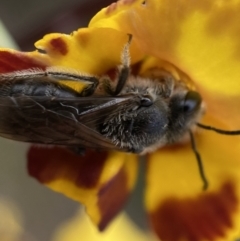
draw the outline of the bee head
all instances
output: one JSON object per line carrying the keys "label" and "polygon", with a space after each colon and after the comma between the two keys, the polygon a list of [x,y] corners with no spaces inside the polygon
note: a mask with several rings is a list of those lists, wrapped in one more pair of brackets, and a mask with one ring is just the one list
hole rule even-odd
{"label": "bee head", "polygon": [[145,153],[156,149],[167,144],[175,143],[180,140],[196,121],[199,117],[202,111],[201,107],[202,99],[199,93],[192,91],[184,91],[184,93],[180,92],[177,92],[171,96],[169,98],[165,99],[160,96],[153,101],[147,98],[143,98],[141,101],[141,106],[139,109],[136,117],[133,121],[131,134],[136,138],[137,147],[146,147],[137,149],[134,151]]}
{"label": "bee head", "polygon": [[202,108],[202,99],[199,93],[195,91],[188,91],[184,93],[178,92],[175,94],[170,98],[169,107],[169,119],[167,135],[167,142],[169,143],[173,143],[179,141],[183,136],[197,121],[201,116],[203,111]]}

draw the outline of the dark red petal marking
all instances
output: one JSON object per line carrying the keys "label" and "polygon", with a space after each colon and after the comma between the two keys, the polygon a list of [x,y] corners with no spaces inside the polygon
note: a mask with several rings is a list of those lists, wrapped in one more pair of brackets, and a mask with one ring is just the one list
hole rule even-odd
{"label": "dark red petal marking", "polygon": [[107,7],[106,12],[106,14],[110,14],[116,10],[118,5],[117,6],[117,2],[115,2],[111,4]]}
{"label": "dark red petal marking", "polygon": [[62,174],[64,169],[66,179],[70,179],[70,181],[72,177],[74,183],[81,188],[94,188],[97,184],[106,160],[107,156],[107,152],[99,152],[87,151],[85,155],[83,156],[74,153],[65,148],[55,147],[50,148],[48,147],[41,147],[33,146],[29,148],[28,157],[28,170],[30,175],[36,178],[43,183],[47,183],[57,179]]}
{"label": "dark red petal marking", "polygon": [[116,69],[111,69],[106,73],[107,77],[108,75],[110,79],[113,83],[114,82],[117,76],[117,69],[115,68]]}
{"label": "dark red petal marking", "polygon": [[113,3],[108,6],[106,10],[106,14],[110,14],[116,10],[119,4],[128,5],[129,3],[129,5],[135,2],[137,0],[120,0],[118,1]]}
{"label": "dark red petal marking", "polygon": [[[102,171],[104,167],[105,162],[107,158],[107,152],[101,152],[87,151],[83,158],[82,156],[81,159],[81,166],[79,170],[79,175],[77,181],[76,179],[76,184],[81,187],[90,188],[95,187],[100,177]],[[79,155],[78,157],[78,162],[79,160]]]}
{"label": "dark red petal marking", "polygon": [[237,211],[238,200],[235,193],[235,189],[233,183],[225,183],[217,193],[209,193],[200,195],[197,199],[175,199],[173,198],[165,200],[156,211],[150,214],[150,219],[155,231],[162,241],[178,241],[182,240],[195,241],[200,241],[205,240],[212,241],[225,236],[228,229],[233,227],[232,215]]}
{"label": "dark red petal marking", "polygon": [[63,55],[66,55],[68,52],[68,47],[65,41],[60,37],[58,38],[52,39],[50,42],[51,45],[54,50],[54,51],[58,52]]}
{"label": "dark red petal marking", "polygon": [[98,227],[101,231],[105,229],[105,228],[108,224],[123,207],[127,200],[128,199],[130,190],[128,189],[127,182],[128,178],[124,168],[122,168],[118,173],[118,174],[101,188],[98,194],[99,199],[98,204],[99,209],[101,213],[101,221]]}
{"label": "dark red petal marking", "polygon": [[137,1],[138,0],[120,0],[120,2],[127,5],[127,4],[131,4]]}
{"label": "dark red petal marking", "polygon": [[0,73],[5,73],[14,71],[18,70],[22,70],[32,68],[36,68],[45,69],[46,66],[37,62],[36,60],[32,58],[27,56],[26,54],[19,52],[15,51],[17,52],[0,51]]}

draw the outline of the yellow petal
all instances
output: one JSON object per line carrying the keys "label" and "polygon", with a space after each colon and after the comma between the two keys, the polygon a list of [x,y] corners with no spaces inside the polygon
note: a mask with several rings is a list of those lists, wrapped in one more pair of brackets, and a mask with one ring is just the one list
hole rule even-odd
{"label": "yellow petal", "polygon": [[0,211],[1,215],[0,222],[0,240],[3,241],[15,241],[20,240],[22,239],[20,238],[24,236],[23,222],[24,224],[23,219],[21,211],[14,201],[8,198],[4,198],[0,195]]}
{"label": "yellow petal", "polygon": [[52,241],[79,241],[79,239],[86,241],[121,241],[125,240],[129,241],[133,240],[140,241],[152,241],[156,240],[150,234],[139,229],[137,227],[128,217],[125,213],[120,214],[113,222],[107,230],[103,233],[99,233],[92,225],[82,210],[80,210],[73,219],[68,221],[62,225],[57,229]]}
{"label": "yellow petal", "polygon": [[217,241],[222,241],[233,240],[239,235],[240,223],[240,177],[239,173],[240,163],[239,161],[240,151],[239,145],[240,141],[240,136],[224,136],[203,130],[199,134],[195,134],[197,148],[201,156],[206,176],[209,182],[209,187],[207,191],[202,191],[202,182],[200,177],[196,159],[190,145],[180,146],[165,148],[149,156],[147,175],[146,206],[153,226],[157,234],[165,241],[200,241],[204,240]]}
{"label": "yellow petal", "polygon": [[[123,32],[108,28],[103,28],[99,29],[95,28],[83,28],[74,32],[70,35],[57,33],[49,34],[42,39],[36,42],[35,45],[38,50],[26,53],[9,49],[0,49],[0,73],[15,71],[33,68],[44,69],[50,66],[57,67],[59,72],[61,71],[66,71],[81,74],[100,75],[104,74],[111,69],[116,68],[121,62],[121,56],[123,47],[128,41],[129,36]],[[134,39],[130,46],[131,63],[137,62],[143,55],[141,51],[137,47]],[[63,81],[63,83],[69,85],[77,90],[81,90],[82,84],[78,82],[68,81]]]}
{"label": "yellow petal", "polygon": [[88,213],[94,223],[98,226],[102,231],[115,215],[121,210],[134,186],[138,167],[137,162],[137,157],[134,155],[127,155],[123,153],[114,153],[108,154],[105,152],[93,152],[89,151],[83,156],[75,154],[66,149],[57,147],[52,148],[36,147],[31,147],[28,156],[28,166],[29,174],[37,179],[42,183],[54,190],[63,194],[85,205]]}
{"label": "yellow petal", "polygon": [[194,81],[197,87],[207,104],[208,111],[212,113],[216,118],[220,119],[230,128],[239,128],[240,110],[240,86],[239,82],[240,76],[239,66],[240,58],[240,49],[239,38],[240,34],[239,21],[240,0],[222,1],[223,0],[206,1],[176,1],[172,0],[168,1],[158,0],[136,0],[126,1],[122,0],[117,2],[102,10],[91,20],[90,27],[104,27],[108,26],[126,32],[132,33],[138,45],[146,53],[152,55],[170,62],[188,74],[190,78]]}
{"label": "yellow petal", "polygon": [[[60,34],[48,34],[43,39],[36,42],[35,46],[43,51],[45,51],[52,65],[57,66],[64,66],[64,68],[68,68],[92,74],[103,74],[108,70],[115,67],[120,64],[122,48],[128,42],[128,37],[127,33],[121,32],[108,28],[103,28],[99,29],[95,28],[82,28],[72,33],[72,35]],[[133,42],[130,50],[133,63],[140,59],[142,55]]]}

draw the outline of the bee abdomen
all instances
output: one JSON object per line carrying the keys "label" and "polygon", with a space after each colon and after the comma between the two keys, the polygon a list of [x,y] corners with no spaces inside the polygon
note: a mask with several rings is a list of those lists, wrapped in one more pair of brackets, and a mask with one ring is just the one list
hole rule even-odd
{"label": "bee abdomen", "polygon": [[23,96],[21,95],[30,96],[44,96],[65,97],[75,97],[80,96],[80,94],[74,90],[69,87],[64,85],[57,81],[53,80],[47,80],[43,78],[39,78],[35,79],[11,79],[2,81],[0,85],[0,96]]}

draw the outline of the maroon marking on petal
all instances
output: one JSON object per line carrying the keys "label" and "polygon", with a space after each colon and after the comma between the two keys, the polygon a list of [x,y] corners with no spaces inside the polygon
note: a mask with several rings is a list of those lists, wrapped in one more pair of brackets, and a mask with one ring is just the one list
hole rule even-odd
{"label": "maroon marking on petal", "polygon": [[32,58],[27,56],[23,53],[19,52],[15,51],[17,52],[0,51],[0,73],[5,73],[14,71],[18,70],[22,70],[32,68],[46,69],[46,66],[42,65]]}
{"label": "maroon marking on petal", "polygon": [[113,178],[101,188],[98,194],[99,199],[98,203],[99,209],[101,213],[101,220],[98,226],[100,231],[104,230],[108,224],[114,217],[123,207],[127,200],[129,196],[129,191],[127,184],[128,177],[123,167]]}
{"label": "maroon marking on petal", "polygon": [[110,14],[115,11],[115,10],[117,7],[117,2],[115,2],[111,4],[107,7],[106,12],[106,14]]}
{"label": "maroon marking on petal", "polygon": [[107,158],[107,153],[105,152],[99,152],[87,151],[81,165],[81,170],[79,170],[79,174],[76,183],[79,186],[87,188],[91,188],[95,187],[99,179],[104,166],[105,162]]}
{"label": "maroon marking on petal", "polygon": [[62,55],[66,55],[68,52],[68,47],[65,41],[60,37],[53,39],[50,41],[50,43],[54,50],[62,54]]}
{"label": "maroon marking on petal", "polygon": [[121,0],[118,2],[120,2],[125,5],[131,4],[137,1],[135,0]]}
{"label": "maroon marking on petal", "polygon": [[[113,3],[109,5],[106,9],[106,14],[110,14],[115,11],[118,7],[118,5],[130,5],[138,0],[120,0],[118,1]],[[144,0],[143,1],[144,3]]]}
{"label": "maroon marking on petal", "polygon": [[28,157],[28,170],[30,175],[36,178],[43,183],[47,183],[52,181],[58,179],[60,174],[61,176],[64,171],[64,177],[69,180],[73,181],[76,185],[82,188],[92,188],[96,186],[99,179],[107,157],[107,152],[101,152],[87,151],[85,155],[79,155],[65,148],[55,147],[50,148],[42,146],[33,146],[29,148]]}
{"label": "maroon marking on petal", "polygon": [[110,79],[113,83],[116,79],[117,77],[117,69],[115,68],[111,68],[113,69],[108,70],[106,74]]}
{"label": "maroon marking on petal", "polygon": [[235,193],[235,189],[233,183],[225,183],[219,191],[215,193],[202,194],[198,197],[194,199],[167,199],[160,205],[156,211],[150,214],[150,219],[155,231],[160,238],[165,241],[178,241],[182,240],[195,241],[200,241],[204,240],[213,241],[225,237],[228,230],[233,227],[232,215],[237,211],[238,200]]}

